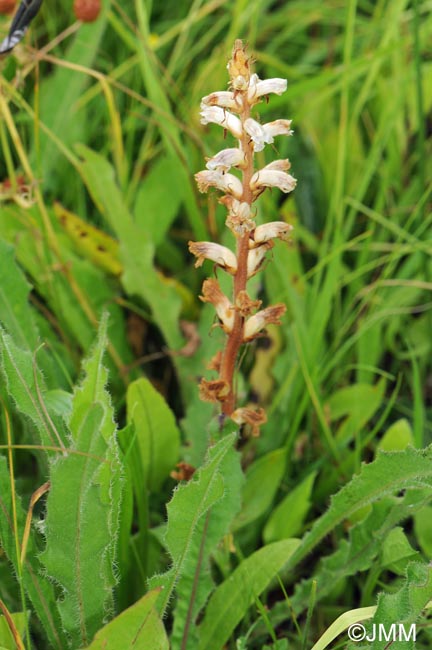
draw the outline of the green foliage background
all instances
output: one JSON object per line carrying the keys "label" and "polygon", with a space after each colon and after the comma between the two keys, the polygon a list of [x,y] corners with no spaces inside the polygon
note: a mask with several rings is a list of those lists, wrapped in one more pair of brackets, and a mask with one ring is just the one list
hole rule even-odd
{"label": "green foliage background", "polygon": [[[222,0],[167,3],[104,0],[99,20],[86,25],[75,22],[71,1],[45,2],[22,46],[0,62],[0,361],[1,365],[0,548],[0,648],[234,650],[345,647],[347,624],[375,615],[372,622],[418,624],[418,641],[399,642],[398,648],[430,647],[425,610],[432,597],[431,450],[431,221],[432,20],[429,1]],[[269,329],[268,338],[245,351],[237,378],[239,402],[264,405],[269,418],[257,440],[228,427],[220,434],[216,412],[198,399],[197,383],[223,340],[210,307],[198,301],[201,284],[212,268],[194,269],[187,240],[212,240],[232,245],[216,195],[199,195],[192,178],[210,155],[227,146],[220,129],[199,125],[200,97],[227,87],[226,64],[236,37],[246,40],[260,78],[287,77],[288,92],[257,107],[261,122],[292,117],[295,134],[258,155],[258,165],[289,156],[298,185],[292,197],[267,192],[257,204],[257,222],[283,219],[295,225],[292,244],[278,243],[253,289],[266,303],[285,302],[289,308],[281,328]],[[180,460],[197,467],[193,480],[177,484],[170,474]],[[30,497],[49,480],[49,490],[38,500]],[[346,612],[350,614],[332,629],[330,623]],[[1,18],[0,35],[7,32],[8,19]]]}

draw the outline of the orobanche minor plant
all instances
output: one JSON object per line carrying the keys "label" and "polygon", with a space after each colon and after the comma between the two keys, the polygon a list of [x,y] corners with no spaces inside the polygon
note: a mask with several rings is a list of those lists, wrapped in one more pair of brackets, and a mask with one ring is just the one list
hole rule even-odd
{"label": "orobanche minor plant", "polygon": [[[266,419],[264,409],[236,408],[234,373],[239,351],[242,345],[260,336],[267,325],[278,324],[286,309],[285,305],[280,303],[261,309],[261,301],[251,298],[247,291],[247,281],[261,270],[267,252],[274,246],[273,239],[287,239],[293,227],[288,223],[276,221],[257,226],[254,220],[253,204],[266,189],[276,187],[287,194],[296,187],[296,179],[288,173],[291,164],[288,159],[275,160],[261,169],[255,169],[255,154],[263,150],[266,144],[272,144],[276,135],[292,135],[291,120],[280,119],[264,124],[256,120],[252,110],[265,98],[272,93],[280,95],[286,90],[287,80],[277,78],[262,80],[251,70],[253,62],[241,40],[236,40],[231,58],[227,66],[230,78],[229,90],[212,93],[203,98],[201,105],[201,123],[215,123],[231,133],[237,140],[237,146],[224,149],[206,161],[206,169],[195,174],[200,192],[207,192],[210,186],[223,192],[220,202],[227,207],[226,225],[237,240],[235,252],[215,242],[189,242],[190,251],[197,257],[196,266],[200,266],[207,258],[233,277],[233,294],[231,298],[224,294],[217,279],[209,278],[203,282],[201,300],[213,304],[226,338],[224,349],[213,358],[209,367],[218,372],[218,378],[213,380],[201,379],[200,392],[203,401],[220,402],[223,414],[240,424],[248,423],[255,434]],[[239,176],[229,172],[233,168],[239,171]]]}

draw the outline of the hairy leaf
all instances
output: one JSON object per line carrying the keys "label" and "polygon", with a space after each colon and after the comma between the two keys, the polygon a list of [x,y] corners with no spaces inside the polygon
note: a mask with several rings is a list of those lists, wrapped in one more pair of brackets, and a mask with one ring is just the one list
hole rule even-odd
{"label": "hairy leaf", "polygon": [[[409,634],[411,625],[416,624],[424,609],[432,597],[432,567],[428,564],[413,562],[408,565],[403,586],[395,594],[387,594],[381,593],[378,597],[377,607],[372,621],[365,624],[365,628],[369,637],[376,637],[372,642],[367,644],[351,643],[347,646],[349,650],[386,650],[389,646],[389,639],[384,636],[390,634],[395,634],[395,644],[399,650],[415,650],[416,646],[415,640]],[[400,633],[400,625],[404,627],[404,632]],[[407,641],[406,636],[410,636]]]}
{"label": "hairy leaf", "polygon": [[316,521],[311,530],[304,537],[300,546],[290,558],[286,567],[291,568],[307,556],[318,543],[341,522],[349,517],[359,509],[380,499],[401,490],[425,488],[430,489],[432,482],[432,445],[423,450],[417,450],[410,447],[403,451],[397,452],[380,452],[375,460],[371,463],[362,465],[361,471],[332,498],[329,509]]}
{"label": "hairy leaf", "polygon": [[[299,613],[307,607],[312,586],[312,581],[316,582],[316,593],[319,600],[325,598],[338,584],[345,577],[357,574],[370,568],[382,550],[383,544],[397,524],[423,508],[424,504],[432,499],[431,490],[412,490],[400,497],[386,497],[371,506],[371,510],[363,520],[353,526],[350,530],[348,539],[341,540],[336,551],[322,560],[321,564],[314,573],[313,577],[298,584],[291,602],[294,611]],[[284,617],[286,617],[286,607],[283,603]]]}
{"label": "hairy leaf", "polygon": [[15,344],[24,349],[33,351],[37,347],[38,335],[32,311],[28,303],[28,296],[30,288],[21,270],[16,263],[14,257],[14,249],[0,239],[0,320],[14,340]]}
{"label": "hairy leaf", "polygon": [[[36,554],[36,547],[33,535],[29,535],[26,555],[21,571],[24,589],[30,600],[31,604],[45,631],[52,647],[57,650],[61,650],[67,647],[60,621],[60,617],[56,605],[54,587],[41,572],[41,567]],[[18,552],[20,547],[16,545],[16,536],[20,544],[23,539],[26,514],[21,505],[21,500],[15,490],[16,510],[16,529],[14,524],[13,511],[13,504],[10,478],[6,460],[3,456],[0,456],[0,547],[13,567],[16,575],[20,575]]]}
{"label": "hairy leaf", "polygon": [[240,463],[240,455],[233,449],[229,449],[221,463],[219,470],[224,482],[225,488],[223,496],[208,512],[206,516],[201,518],[188,555],[185,562],[185,568],[176,588],[177,603],[174,613],[174,624],[171,640],[172,650],[194,650],[198,645],[198,634],[196,618],[214,587],[213,581],[210,573],[209,558],[224,534],[228,533],[232,519],[240,509],[241,501],[241,489],[244,479]]}
{"label": "hairy leaf", "polygon": [[232,447],[235,435],[231,434],[223,438],[213,446],[209,448],[205,464],[196,472],[191,481],[177,488],[172,499],[167,506],[168,516],[168,522],[165,537],[165,542],[172,560],[172,566],[165,574],[152,578],[150,582],[150,588],[162,586],[163,590],[157,605],[159,612],[163,614],[177,584],[188,568],[188,562],[197,540],[202,540],[202,532],[203,518],[208,512],[224,495],[226,487],[221,471],[221,466],[228,452]]}
{"label": "hairy leaf", "polygon": [[115,429],[109,396],[105,390],[106,371],[101,362],[106,342],[106,318],[102,322],[99,338],[93,353],[85,364],[86,377],[74,395],[70,425],[72,444],[67,456],[58,460],[52,468],[51,477],[51,487],[47,504],[46,535],[46,548],[40,557],[51,579],[59,585],[63,593],[58,604],[64,626],[75,646],[88,644],[96,632],[103,624],[106,616],[113,608],[112,589],[116,581],[114,572],[115,548],[120,510],[121,480]]}
{"label": "hairy leaf", "polygon": [[29,351],[25,351],[17,347],[10,336],[0,329],[0,358],[2,370],[5,377],[8,393],[19,411],[30,418],[38,430],[42,444],[50,446],[62,446],[66,445],[67,433],[66,428],[62,418],[50,413],[44,401],[45,384],[44,379],[34,357]]}

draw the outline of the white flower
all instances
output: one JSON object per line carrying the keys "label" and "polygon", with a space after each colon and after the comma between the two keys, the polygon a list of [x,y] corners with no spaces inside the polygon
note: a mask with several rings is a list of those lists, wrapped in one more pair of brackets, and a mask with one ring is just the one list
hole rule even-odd
{"label": "white flower", "polygon": [[254,151],[260,151],[264,149],[265,144],[270,144],[274,142],[274,136],[279,135],[292,135],[293,131],[290,130],[291,120],[276,120],[262,125],[252,118],[248,118],[244,123],[244,128],[251,138],[254,143]]}
{"label": "white flower", "polygon": [[280,325],[281,323],[280,319],[286,310],[286,306],[282,303],[277,304],[263,309],[247,319],[244,326],[244,340],[249,341],[256,337],[267,325],[271,324]]}
{"label": "white flower", "polygon": [[242,100],[240,95],[234,95],[234,93],[230,91],[221,91],[217,92],[214,92],[202,98],[201,103],[201,109],[203,109],[207,106],[217,106],[223,108],[232,110],[237,111],[241,110],[242,106]]}
{"label": "white flower", "polygon": [[293,229],[292,225],[281,221],[274,221],[259,226],[254,230],[252,243],[256,244],[260,244],[276,238],[287,240],[290,233]]}
{"label": "white flower", "polygon": [[233,195],[234,197],[238,198],[242,197],[243,189],[241,181],[235,175],[228,173],[223,173],[218,169],[214,170],[203,170],[194,175],[200,192],[206,192],[210,186],[215,187],[222,191]]}
{"label": "white flower", "polygon": [[266,143],[267,144],[273,142],[273,139],[266,134],[264,127],[255,120],[251,118],[247,118],[244,123],[244,128],[254,143],[254,150],[258,152],[263,150]]}
{"label": "white flower", "polygon": [[201,118],[201,123],[204,124],[215,123],[230,131],[236,139],[240,139],[242,135],[242,127],[240,119],[225,109],[218,106],[215,106],[204,106],[200,112]]}
{"label": "white flower", "polygon": [[271,249],[274,245],[272,241],[267,241],[256,247],[249,250],[248,254],[247,267],[247,277],[249,278],[256,274],[260,269],[263,263],[265,256],[266,252]]}
{"label": "white flower", "polygon": [[195,265],[197,267],[201,266],[205,259],[211,260],[219,266],[231,274],[235,274],[237,270],[237,259],[234,253],[226,247],[213,242],[190,242],[188,244],[190,252],[197,257]]}
{"label": "white flower", "polygon": [[266,134],[266,137],[269,138],[268,142],[273,142],[274,136],[281,135],[285,135],[290,136],[294,133],[290,128],[293,120],[279,119],[265,124],[264,123],[263,128]]}
{"label": "white flower", "polygon": [[289,168],[289,162],[281,160],[282,161],[275,161],[255,173],[252,177],[250,183],[250,187],[255,194],[261,193],[265,187],[278,187],[282,192],[287,193],[293,191],[296,186],[297,181],[294,177],[288,174],[284,170]]}
{"label": "white flower", "polygon": [[207,159],[206,167],[210,170],[214,170],[218,169],[223,172],[227,171],[232,167],[240,167],[244,165],[245,159],[244,153],[238,148],[229,148],[221,151],[211,158]]}
{"label": "white flower", "polygon": [[279,78],[275,78],[264,80],[260,80],[256,74],[253,74],[250,81],[248,92],[248,98],[249,102],[256,101],[263,96],[273,93],[279,95],[286,91],[287,87],[287,80]]}

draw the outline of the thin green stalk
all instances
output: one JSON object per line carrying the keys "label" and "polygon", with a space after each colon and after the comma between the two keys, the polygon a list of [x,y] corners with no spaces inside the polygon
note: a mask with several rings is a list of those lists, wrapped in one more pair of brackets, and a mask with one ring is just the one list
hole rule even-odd
{"label": "thin green stalk", "polygon": [[[414,61],[416,94],[416,103],[418,130],[417,137],[417,151],[418,155],[417,164],[417,171],[419,179],[420,189],[420,194],[423,194],[426,189],[426,125],[424,113],[424,105],[422,75],[421,48],[420,39],[420,17],[419,0],[413,0],[414,17],[412,23],[414,46]],[[423,203],[418,216],[418,224],[423,222],[425,207]]]}

